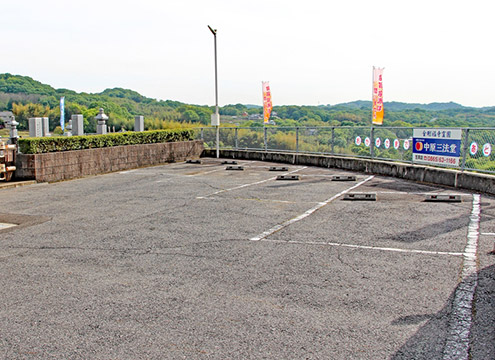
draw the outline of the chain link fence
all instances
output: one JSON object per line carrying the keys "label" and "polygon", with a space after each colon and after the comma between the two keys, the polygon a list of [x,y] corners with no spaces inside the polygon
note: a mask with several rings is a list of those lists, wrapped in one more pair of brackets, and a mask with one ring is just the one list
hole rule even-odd
{"label": "chain link fence", "polygon": [[[219,146],[222,149],[278,151],[315,154],[337,155],[413,163],[413,127],[389,127],[329,126],[327,127],[220,127]],[[492,150],[495,146],[495,128],[462,128],[461,146],[458,166],[446,165],[434,165],[488,173],[495,173],[495,154]],[[196,139],[203,140],[206,148],[216,148],[216,129],[212,127],[205,127],[196,130]]]}

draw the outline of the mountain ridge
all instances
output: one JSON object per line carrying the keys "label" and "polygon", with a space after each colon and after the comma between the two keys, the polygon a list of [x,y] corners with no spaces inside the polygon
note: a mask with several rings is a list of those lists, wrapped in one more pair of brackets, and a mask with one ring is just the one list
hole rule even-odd
{"label": "mountain ridge", "polygon": [[[183,104],[181,102],[170,100],[160,100],[144,96],[133,90],[119,87],[107,88],[100,92],[91,93],[81,92],[79,93],[73,90],[61,88],[56,89],[49,85],[36,80],[28,76],[18,75],[13,75],[9,73],[2,73],[0,76],[0,92],[13,94],[20,93],[32,95],[51,96],[78,95],[101,95],[116,98],[123,98],[132,100],[138,103],[148,103],[164,101]],[[389,111],[414,110],[416,109],[436,111],[456,109],[486,109],[491,108],[494,106],[480,107],[469,107],[450,101],[451,102],[412,103],[391,101],[384,104],[385,109]],[[371,101],[367,100],[356,100],[332,105],[319,105],[322,107],[328,107],[332,108],[337,107],[353,109],[367,109],[371,108]],[[254,108],[261,107],[261,105],[251,104],[242,104],[248,108]],[[300,105],[303,106],[312,106],[310,105]],[[283,106],[291,106],[286,104]],[[226,106],[233,104],[227,104]]]}

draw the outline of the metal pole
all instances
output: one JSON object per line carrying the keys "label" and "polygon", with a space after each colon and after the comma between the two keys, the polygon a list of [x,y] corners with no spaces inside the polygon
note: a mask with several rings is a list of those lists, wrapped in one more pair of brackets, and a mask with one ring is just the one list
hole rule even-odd
{"label": "metal pole", "polygon": [[238,150],[238,128],[235,128],[235,150]]}
{"label": "metal pole", "polygon": [[371,141],[371,145],[370,143],[371,149],[371,158],[374,158],[375,154],[375,149],[374,151],[375,145],[375,137],[374,133],[375,129],[372,125],[371,130],[371,135],[370,133]]}
{"label": "metal pole", "polygon": [[[216,38],[217,30],[212,28],[208,25],[208,27],[214,36],[214,50],[215,72],[215,115],[219,122],[219,117],[218,96],[218,82],[217,61],[217,42]],[[216,126],[216,157],[219,158],[219,123],[214,125]]]}
{"label": "metal pole", "polygon": [[216,126],[216,158],[219,158],[219,126]]}
{"label": "metal pole", "polygon": [[299,149],[299,127],[296,127],[296,153],[298,153]]}
{"label": "metal pole", "polygon": [[336,128],[332,127],[331,132],[331,152],[333,156],[334,153],[334,135],[335,129]]}
{"label": "metal pole", "polygon": [[267,129],[265,125],[264,128],[264,150],[267,151]]}
{"label": "metal pole", "polygon": [[[218,95],[218,82],[217,61],[217,46],[216,35],[216,31],[215,29],[214,36],[214,42],[215,64],[215,107],[216,115],[219,119]],[[219,158],[219,125],[217,125],[216,128],[216,158]]]}
{"label": "metal pole", "polygon": [[372,72],[372,112],[371,117],[372,123],[371,121],[370,140],[371,140],[370,147],[370,155],[372,159],[374,156],[374,135],[373,120],[374,102],[374,71],[375,67],[373,65]]}
{"label": "metal pole", "polygon": [[463,158],[462,162],[461,171],[464,171],[465,169],[466,160],[467,156],[468,148],[469,133],[469,129],[465,129],[465,134],[463,150]]}

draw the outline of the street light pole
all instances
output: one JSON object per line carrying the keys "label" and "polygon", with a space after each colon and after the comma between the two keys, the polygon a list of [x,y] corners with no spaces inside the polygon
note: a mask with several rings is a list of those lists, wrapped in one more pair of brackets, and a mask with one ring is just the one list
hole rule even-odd
{"label": "street light pole", "polygon": [[215,114],[212,115],[211,124],[216,127],[216,157],[219,158],[219,130],[220,120],[218,102],[218,86],[217,63],[217,45],[216,38],[217,30],[208,25],[209,30],[211,31],[214,37],[214,48],[215,70]]}

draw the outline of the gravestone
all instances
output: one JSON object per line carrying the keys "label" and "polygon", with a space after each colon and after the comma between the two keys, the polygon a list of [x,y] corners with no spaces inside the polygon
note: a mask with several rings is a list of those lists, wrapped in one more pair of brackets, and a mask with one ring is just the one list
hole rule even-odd
{"label": "gravestone", "polygon": [[79,136],[84,135],[84,120],[83,115],[77,114],[78,115],[73,115],[71,116],[72,124],[72,134],[75,136]]}
{"label": "gravestone", "polygon": [[135,116],[135,118],[134,131],[139,132],[140,132],[144,131],[144,116]]}
{"label": "gravestone", "polygon": [[29,118],[29,136],[32,137],[42,137],[43,135],[42,122],[42,118],[38,117],[34,118]]}
{"label": "gravestone", "polygon": [[42,126],[42,136],[50,136],[49,129],[49,118],[47,117],[43,117],[41,118]]}

